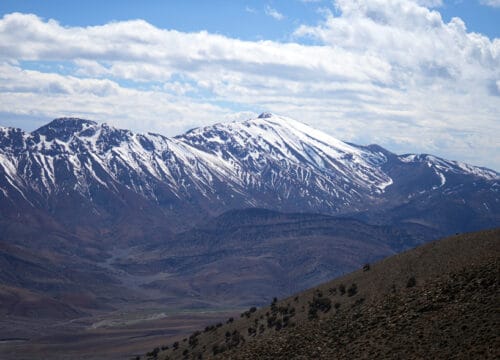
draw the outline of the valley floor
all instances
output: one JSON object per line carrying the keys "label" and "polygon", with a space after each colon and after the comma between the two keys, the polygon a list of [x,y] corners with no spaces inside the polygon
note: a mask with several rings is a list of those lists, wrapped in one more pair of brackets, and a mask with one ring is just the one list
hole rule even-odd
{"label": "valley floor", "polygon": [[[142,354],[159,345],[181,340],[184,335],[206,325],[235,315],[235,311],[205,312],[166,314],[158,312],[156,320],[154,314],[123,313],[98,317],[83,318],[71,321],[48,324],[42,320],[9,317],[0,321],[0,359],[5,360],[24,360],[41,359],[62,360],[71,359],[100,360],[129,359]],[[23,336],[15,336],[20,332]]]}

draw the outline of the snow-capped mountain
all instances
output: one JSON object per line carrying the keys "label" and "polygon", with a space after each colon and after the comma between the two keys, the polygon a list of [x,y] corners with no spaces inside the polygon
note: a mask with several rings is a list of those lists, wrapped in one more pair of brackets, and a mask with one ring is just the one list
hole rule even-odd
{"label": "snow-capped mountain", "polygon": [[[73,209],[67,202],[78,202],[79,214],[87,212],[112,217],[134,207],[149,207],[151,211],[180,215],[185,211],[197,210],[201,216],[208,213],[213,215],[232,208],[259,207],[290,211],[302,211],[336,214],[385,209],[401,205],[421,196],[432,197],[438,194],[463,192],[466,184],[475,184],[477,191],[490,191],[493,196],[483,207],[497,213],[499,174],[495,171],[426,155],[396,155],[376,145],[361,146],[345,143],[293,119],[265,113],[254,119],[199,128],[171,139],[157,134],[139,134],[87,120],[71,118],[57,119],[31,133],[11,128],[0,128],[0,202],[8,206],[25,206],[45,209],[59,216],[67,216]],[[184,219],[197,217],[192,214]]]}

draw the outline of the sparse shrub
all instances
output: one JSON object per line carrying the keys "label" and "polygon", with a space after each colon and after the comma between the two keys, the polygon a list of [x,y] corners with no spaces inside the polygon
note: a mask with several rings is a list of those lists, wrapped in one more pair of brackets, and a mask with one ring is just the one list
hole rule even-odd
{"label": "sparse shrub", "polygon": [[371,264],[367,263],[363,266],[363,271],[365,272],[370,270],[370,265]]}
{"label": "sparse shrub", "polygon": [[228,324],[233,323],[234,320],[233,317],[230,317],[227,321],[226,323]]}
{"label": "sparse shrub", "polygon": [[294,299],[295,302],[298,302],[299,301],[299,297],[297,295]]}
{"label": "sparse shrub", "polygon": [[414,287],[416,284],[416,280],[414,276],[411,276],[408,280],[406,286],[408,288]]}
{"label": "sparse shrub", "polygon": [[278,312],[283,315],[288,313],[288,311],[289,307],[287,306],[288,307],[283,306],[279,306],[277,309],[277,313]]}
{"label": "sparse shrub", "polygon": [[257,308],[255,307],[251,307],[249,310],[245,311],[242,313],[241,313],[240,317],[245,317],[250,318],[250,317],[252,313],[256,312]]}
{"label": "sparse shrub", "polygon": [[199,331],[195,331],[189,338],[189,345],[193,348],[195,348],[197,346],[199,341],[197,337],[201,334]]}
{"label": "sparse shrub", "polygon": [[346,288],[344,284],[340,284],[339,287],[339,292],[341,293],[339,294],[343,296],[345,294],[346,290]]}
{"label": "sparse shrub", "polygon": [[217,323],[216,326],[216,328],[222,327],[222,323]]}
{"label": "sparse shrub", "polygon": [[365,300],[362,296],[361,298],[359,298],[355,301],[354,306],[357,306],[363,303]]}
{"label": "sparse shrub", "polygon": [[216,355],[222,353],[227,349],[225,345],[214,344],[212,348],[213,355]]}
{"label": "sparse shrub", "polygon": [[182,356],[187,356],[189,354],[189,350],[187,349],[185,349],[182,354],[184,355]]}
{"label": "sparse shrub", "polygon": [[226,344],[229,349],[230,349],[237,346],[242,342],[244,342],[244,337],[236,330],[234,330],[230,338],[226,338]]}
{"label": "sparse shrub", "polygon": [[358,291],[357,286],[354,282],[349,288],[347,291],[347,293],[349,297],[354,296]]}
{"label": "sparse shrub", "polygon": [[262,323],[259,327],[259,334],[261,334],[265,331],[265,327]]}
{"label": "sparse shrub", "polygon": [[328,289],[329,295],[333,295],[332,296],[336,295],[337,291],[337,288],[335,287],[331,288]]}
{"label": "sparse shrub", "polygon": [[340,307],[342,305],[338,302],[337,301],[334,305],[334,307],[337,311]]}
{"label": "sparse shrub", "polygon": [[161,347],[161,350],[165,351],[163,350],[168,350],[169,348],[169,346],[168,345],[164,345]]}
{"label": "sparse shrub", "polygon": [[268,327],[270,328],[274,326],[277,318],[276,319],[276,315],[273,315],[269,317],[268,316],[267,321]]}
{"label": "sparse shrub", "polygon": [[317,319],[318,317],[317,312],[319,311],[316,308],[310,307],[308,313],[308,319],[310,320]]}
{"label": "sparse shrub", "polygon": [[179,342],[177,341],[175,342],[174,342],[172,346],[173,348],[173,350],[177,350],[179,347]]}
{"label": "sparse shrub", "polygon": [[149,357],[151,357],[156,358],[159,352],[160,352],[160,348],[158,347],[157,347],[152,350],[152,351],[147,353],[146,355]]}
{"label": "sparse shrub", "polygon": [[331,308],[331,301],[329,298],[317,297],[313,297],[313,301],[309,302],[309,306],[308,317],[310,320],[315,319],[319,316],[317,314],[319,310],[325,313],[328,312]]}
{"label": "sparse shrub", "polygon": [[273,312],[274,314],[277,310],[277,299],[278,298],[274,297],[272,302],[270,306],[272,314]]}

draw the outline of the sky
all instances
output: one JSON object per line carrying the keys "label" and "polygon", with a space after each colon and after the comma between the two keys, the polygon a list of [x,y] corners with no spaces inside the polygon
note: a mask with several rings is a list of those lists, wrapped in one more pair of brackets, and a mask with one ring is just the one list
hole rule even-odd
{"label": "sky", "polygon": [[250,118],[267,111],[302,121],[339,139],[363,145],[377,143],[396,153],[426,153],[500,170],[500,0],[353,0],[167,1],[93,1],[75,2],[60,0],[33,1],[1,0],[0,5],[0,125],[17,127],[31,131],[57,117],[72,116],[90,119],[139,132],[153,132],[174,136],[194,127]]}

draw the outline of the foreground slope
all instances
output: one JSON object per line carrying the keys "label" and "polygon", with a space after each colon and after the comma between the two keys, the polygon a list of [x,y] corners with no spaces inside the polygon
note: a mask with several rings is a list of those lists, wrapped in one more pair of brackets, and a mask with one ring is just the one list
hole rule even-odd
{"label": "foreground slope", "polygon": [[497,313],[498,287],[498,276],[500,269],[500,229],[446,238],[391,257],[317,287],[273,303],[268,307],[243,313],[242,318],[219,326],[209,327],[179,343],[176,350],[170,343],[168,350],[159,353],[159,359],[204,358],[260,359],[357,358],[496,358],[500,355],[499,326]]}

